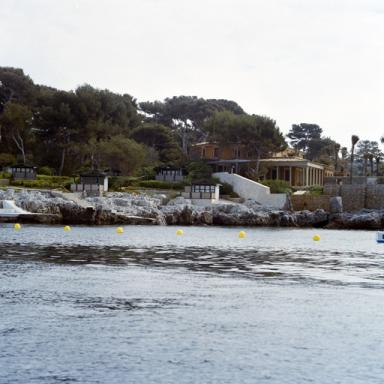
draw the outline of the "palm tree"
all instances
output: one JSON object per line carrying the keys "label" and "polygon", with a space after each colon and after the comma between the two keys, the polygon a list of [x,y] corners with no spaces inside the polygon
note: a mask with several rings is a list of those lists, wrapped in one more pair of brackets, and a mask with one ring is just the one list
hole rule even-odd
{"label": "palm tree", "polygon": [[338,164],[339,152],[341,147],[340,144],[336,143],[335,143],[334,147],[335,153],[335,172],[337,172],[338,168]]}
{"label": "palm tree", "polygon": [[351,161],[350,178],[351,183],[352,185],[353,171],[354,153],[355,146],[359,140],[359,137],[356,135],[352,135],[351,138],[351,144],[352,142],[351,151]]}
{"label": "palm tree", "polygon": [[379,166],[380,162],[383,157],[383,153],[381,151],[375,154],[376,168],[376,176],[379,176]]}
{"label": "palm tree", "polygon": [[347,163],[348,151],[347,147],[342,147],[341,150],[341,160],[342,168],[341,166],[342,175],[345,176],[346,176],[347,170]]}

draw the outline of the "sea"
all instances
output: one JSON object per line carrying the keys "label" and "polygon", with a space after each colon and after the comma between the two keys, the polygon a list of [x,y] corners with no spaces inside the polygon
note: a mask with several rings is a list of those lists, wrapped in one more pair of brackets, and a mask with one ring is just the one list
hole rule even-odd
{"label": "sea", "polygon": [[[114,226],[77,226],[66,232],[62,226],[23,225],[18,231],[10,224],[1,224],[0,229],[0,384],[114,383],[215,383],[219,384],[248,383],[284,384],[317,383],[384,383],[384,244],[377,244],[373,231],[333,231],[321,229],[145,226],[126,226],[120,235]],[[240,229],[246,232],[245,238],[239,238]],[[177,229],[182,229],[183,235],[176,235]],[[312,240],[315,235],[320,237],[319,241]]]}

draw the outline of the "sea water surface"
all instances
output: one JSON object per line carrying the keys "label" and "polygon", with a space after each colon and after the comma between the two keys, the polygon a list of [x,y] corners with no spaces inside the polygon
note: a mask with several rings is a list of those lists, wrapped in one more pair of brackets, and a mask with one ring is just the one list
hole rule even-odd
{"label": "sea water surface", "polygon": [[[126,226],[122,235],[116,234],[116,227],[74,227],[69,233],[56,226],[24,226],[16,232],[11,225],[0,225],[0,383],[290,383],[384,383],[384,245],[375,244],[375,232],[295,229],[248,228],[246,239],[238,239],[239,228],[207,227],[184,227],[184,235],[176,237],[176,227],[144,226]],[[312,241],[313,234],[320,234],[320,242]]]}

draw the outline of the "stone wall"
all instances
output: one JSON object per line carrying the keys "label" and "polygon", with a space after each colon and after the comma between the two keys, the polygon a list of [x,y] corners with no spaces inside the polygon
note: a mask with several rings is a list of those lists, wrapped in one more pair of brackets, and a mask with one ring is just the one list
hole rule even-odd
{"label": "stone wall", "polygon": [[224,172],[214,173],[213,176],[217,178],[222,182],[226,182],[232,186],[234,191],[242,198],[247,199],[251,199],[255,200],[259,203],[264,206],[282,209],[286,206],[287,202],[287,195],[282,193],[278,194],[279,193],[274,194],[270,192],[270,188],[261,184],[241,176],[237,174]]}
{"label": "stone wall", "polygon": [[344,211],[351,212],[360,210],[365,208],[372,209],[384,209],[384,184],[371,184],[361,185],[357,184],[349,185],[351,184],[336,185],[326,184],[324,187],[324,193],[331,196],[341,196],[342,198]]}
{"label": "stone wall", "polygon": [[326,195],[317,196],[307,195],[292,195],[291,198],[292,206],[293,210],[298,211],[306,210],[313,211],[319,209],[323,209],[328,213],[330,209],[330,197],[332,196]]}

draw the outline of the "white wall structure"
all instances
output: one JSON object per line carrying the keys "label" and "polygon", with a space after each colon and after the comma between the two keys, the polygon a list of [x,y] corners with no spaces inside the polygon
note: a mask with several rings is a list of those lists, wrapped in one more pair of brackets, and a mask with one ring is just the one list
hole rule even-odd
{"label": "white wall structure", "polygon": [[252,199],[264,206],[282,209],[286,206],[287,200],[287,195],[283,193],[277,194],[273,194],[270,192],[270,188],[261,184],[234,173],[221,172],[219,173],[214,173],[213,176],[219,179],[221,182],[230,184],[235,192],[241,197],[245,199]]}

